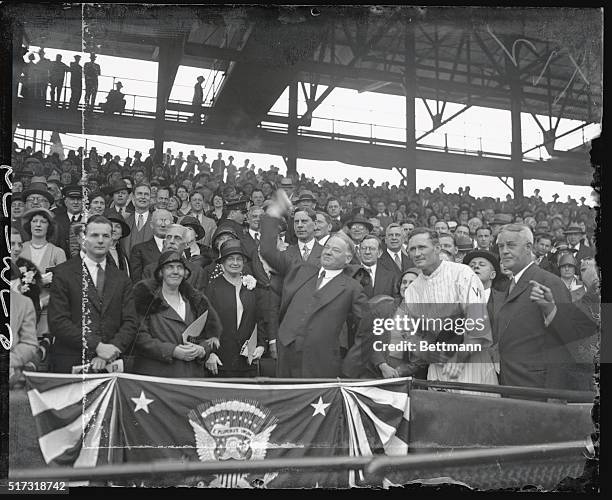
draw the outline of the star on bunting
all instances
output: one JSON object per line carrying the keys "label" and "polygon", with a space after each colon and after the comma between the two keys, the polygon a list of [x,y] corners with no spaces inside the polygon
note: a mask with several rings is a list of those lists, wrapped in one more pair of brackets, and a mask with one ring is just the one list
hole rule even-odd
{"label": "star on bunting", "polygon": [[144,392],[144,391],[141,391],[140,397],[136,398],[131,398],[131,399],[136,405],[134,412],[136,412],[142,409],[143,410],[144,410],[148,415],[149,411],[148,405],[152,403],[154,401],[145,397]]}
{"label": "star on bunting", "polygon": [[315,410],[312,416],[316,416],[318,414],[322,414],[320,415],[326,416],[325,412],[326,408],[330,406],[330,403],[323,403],[322,398],[323,397],[319,397],[319,401],[316,403],[311,404],[310,406],[312,406]]}

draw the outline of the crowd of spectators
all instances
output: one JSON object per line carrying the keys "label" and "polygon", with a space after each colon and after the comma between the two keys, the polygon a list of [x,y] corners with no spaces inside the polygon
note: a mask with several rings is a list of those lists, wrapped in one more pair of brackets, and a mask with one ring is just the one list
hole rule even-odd
{"label": "crowd of spectators", "polygon": [[[431,369],[440,359],[424,356],[380,356],[362,347],[371,332],[372,311],[395,309],[425,285],[422,278],[439,267],[453,280],[475,281],[488,302],[494,290],[511,298],[518,264],[533,263],[545,274],[531,292],[531,301],[542,309],[544,329],[563,318],[584,333],[585,317],[591,326],[598,324],[598,274],[595,262],[595,210],[585,204],[586,199],[544,202],[537,191],[524,199],[475,197],[467,186],[456,193],[446,193],[443,185],[410,193],[403,182],[398,185],[362,181],[338,183],[298,176],[282,176],[277,167],[257,168],[246,158],[241,167],[219,152],[212,162],[206,155],[151,151],[144,159],[140,151],[127,158],[82,149],[48,154],[13,145],[13,180],[11,245],[15,276],[14,289],[30,293],[37,316],[38,352],[20,356],[14,375],[18,381],[19,367],[32,362],[41,370],[70,371],[82,357],[80,340],[68,334],[70,323],[80,339],[82,317],[71,317],[71,293],[82,294],[81,282],[73,291],[65,273],[82,261],[87,267],[91,302],[105,308],[111,282],[117,285],[111,294],[118,307],[113,328],[103,324],[88,340],[89,369],[106,369],[121,358],[126,368],[154,375],[162,364],[166,376],[251,376],[260,373],[302,377],[411,375],[450,380],[480,381],[457,376],[462,368]],[[319,290],[331,290],[339,271],[350,278],[341,290],[353,290],[346,304],[330,310],[334,342],[319,338],[320,362],[306,361],[308,336],[293,338],[291,332],[305,329],[293,304],[303,283],[311,283],[315,298]],[[582,365],[592,365],[594,345],[592,334],[582,334],[572,349],[580,351]],[[574,384],[526,377],[523,385],[562,388],[591,388],[584,377]],[[495,321],[490,310],[492,330],[485,342],[491,350],[491,366],[499,366]],[[514,234],[528,251],[514,260],[502,256]],[[206,326],[189,340],[181,335],[182,330],[205,316]],[[503,361],[507,385],[521,385],[521,378],[507,375],[516,367]],[[183,327],[167,329],[169,310]],[[562,308],[559,294],[575,305],[569,312]],[[459,293],[456,303],[473,300]],[[442,262],[462,263],[459,269]],[[165,338],[155,338],[161,327]],[[33,285],[41,290],[32,296]]]}

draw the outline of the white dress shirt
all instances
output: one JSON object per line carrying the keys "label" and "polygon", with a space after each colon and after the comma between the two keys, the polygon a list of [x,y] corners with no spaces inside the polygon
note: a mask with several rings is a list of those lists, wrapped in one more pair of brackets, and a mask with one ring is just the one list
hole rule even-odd
{"label": "white dress shirt", "polygon": [[331,270],[322,268],[319,272],[318,277],[320,277],[323,271],[325,272],[325,276],[323,279],[319,288],[320,289],[327,285],[330,281],[344,271],[342,269],[336,270]]}
{"label": "white dress shirt", "polygon": [[249,228],[249,233],[253,239],[253,240],[257,241],[258,239],[260,242],[261,238],[261,233],[258,231],[253,230]]}
{"label": "white dress shirt", "polygon": [[158,237],[154,235],[154,240],[161,254],[162,251],[163,253],[163,245],[164,239]]}
{"label": "white dress shirt", "polygon": [[137,212],[134,212],[135,222],[135,230],[138,226],[138,223],[140,215],[142,215],[142,225],[140,229],[141,230],[146,226],[150,212],[148,210],[146,211],[141,213]]}
{"label": "white dress shirt", "polygon": [[315,243],[315,239],[313,237],[313,239],[306,243],[298,242],[298,246],[300,253],[303,257],[304,252],[304,248],[305,246],[308,250],[308,256],[310,256],[310,252],[311,253]]}
{"label": "white dress shirt", "polygon": [[325,245],[329,239],[331,235],[329,234],[319,239],[318,242],[321,246],[325,246]]}

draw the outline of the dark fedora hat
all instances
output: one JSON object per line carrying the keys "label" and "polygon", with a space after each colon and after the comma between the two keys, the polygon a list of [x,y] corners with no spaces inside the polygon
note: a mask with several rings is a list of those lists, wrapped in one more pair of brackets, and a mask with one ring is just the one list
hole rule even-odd
{"label": "dark fedora hat", "polygon": [[315,202],[317,201],[313,194],[310,190],[305,190],[300,193],[298,200],[297,198],[297,202],[306,201],[310,201]]}
{"label": "dark fedora hat", "polygon": [[221,245],[219,258],[217,260],[218,263],[220,263],[226,258],[231,255],[235,254],[239,254],[243,256],[245,260],[249,260],[248,255],[244,251],[240,240],[228,240]]}
{"label": "dark fedora hat", "polygon": [[509,224],[513,222],[513,218],[511,214],[502,213],[494,214],[494,218],[492,224],[495,225],[502,225]]}
{"label": "dark fedora hat", "polygon": [[456,246],[458,251],[466,252],[470,252],[474,248],[472,239],[468,237],[462,236],[456,236],[455,242],[455,246]]}
{"label": "dark fedora hat", "polygon": [[551,239],[549,240],[554,241],[554,236],[547,230],[544,229],[540,230],[536,230],[534,236],[535,239],[544,238]]}
{"label": "dark fedora hat", "polygon": [[[154,272],[154,276],[158,277],[158,274],[166,264],[173,263],[177,262],[182,264],[187,272],[190,273],[187,261],[180,253],[174,250],[170,250],[162,253],[159,258],[157,266]],[[187,273],[184,279],[187,279],[188,275]]]}
{"label": "dark fedora hat", "polygon": [[346,224],[349,229],[355,224],[358,223],[362,224],[366,227],[368,231],[372,231],[373,229],[373,224],[366,218],[360,214],[355,214]]}
{"label": "dark fedora hat", "polygon": [[111,184],[111,185],[107,190],[108,195],[112,195],[116,192],[122,190],[126,190],[129,194],[132,190],[131,189],[124,180],[120,180]]}
{"label": "dark fedora hat", "polygon": [[223,234],[227,234],[231,235],[234,239],[238,239],[238,236],[236,232],[227,224],[223,224],[219,226],[218,226],[214,233],[213,234],[211,239],[211,243],[214,245],[215,240],[220,236]]}
{"label": "dark fedora hat", "polygon": [[113,209],[105,211],[103,215],[109,220],[109,221],[119,223],[122,229],[122,235],[121,239],[122,239],[129,235],[131,231],[130,227],[122,216]]}
{"label": "dark fedora hat", "polygon": [[28,196],[33,195],[40,195],[46,198],[51,205],[54,201],[54,199],[50,192],[48,191],[46,182],[32,182],[28,188],[28,189],[24,190],[22,195],[25,202],[27,200]]}
{"label": "dark fedora hat", "polygon": [[67,185],[69,186],[65,186],[62,190],[62,193],[63,197],[79,198],[83,198],[83,194],[82,187],[78,185]]}
{"label": "dark fedora hat", "polygon": [[205,237],[206,232],[199,222],[195,217],[190,216],[186,216],[181,220],[180,224],[186,227],[192,228],[195,232],[196,236],[196,240],[200,240]]}
{"label": "dark fedora hat", "polygon": [[236,199],[231,199],[226,201],[225,207],[228,211],[231,210],[235,210],[243,212],[245,212],[248,210],[247,205],[247,200],[243,198],[234,198]]}
{"label": "dark fedora hat", "polygon": [[463,260],[463,264],[468,265],[475,258],[483,258],[489,261],[493,267],[496,273],[496,276],[500,276],[501,270],[499,260],[494,253],[488,251],[482,250],[473,250],[464,256]]}

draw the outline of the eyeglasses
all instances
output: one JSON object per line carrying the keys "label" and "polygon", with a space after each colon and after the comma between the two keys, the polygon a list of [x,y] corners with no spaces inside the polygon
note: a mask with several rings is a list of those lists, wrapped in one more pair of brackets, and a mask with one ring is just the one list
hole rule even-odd
{"label": "eyeglasses", "polygon": [[30,195],[32,196],[28,196],[26,199],[27,202],[42,202],[48,200],[44,197],[42,196]]}

